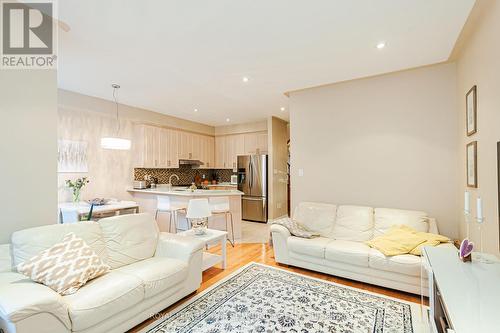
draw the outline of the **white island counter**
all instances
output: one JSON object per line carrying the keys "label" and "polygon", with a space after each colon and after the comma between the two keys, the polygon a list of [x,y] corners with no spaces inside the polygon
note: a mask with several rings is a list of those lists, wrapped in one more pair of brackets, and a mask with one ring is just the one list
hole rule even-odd
{"label": "white island counter", "polygon": [[[186,206],[190,199],[198,198],[223,197],[229,197],[230,209],[233,217],[235,241],[241,239],[241,196],[243,192],[236,190],[204,190],[200,189],[192,191],[185,188],[163,186],[159,186],[154,189],[128,189],[134,199],[139,205],[142,212],[148,212],[154,216],[156,212],[157,202],[157,196],[168,196],[172,202],[185,204]],[[225,219],[223,214],[218,214],[209,218],[209,228],[225,230]],[[160,213],[158,219],[158,223],[161,231],[168,232],[169,217],[169,213]],[[178,225],[179,230],[187,230],[187,222],[184,214],[180,213],[178,215],[179,220]],[[229,228],[229,237],[231,237]]]}

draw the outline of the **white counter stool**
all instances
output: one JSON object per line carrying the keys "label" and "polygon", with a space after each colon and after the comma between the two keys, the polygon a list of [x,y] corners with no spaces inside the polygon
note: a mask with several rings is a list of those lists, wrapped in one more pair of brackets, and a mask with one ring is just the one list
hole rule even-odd
{"label": "white counter stool", "polygon": [[171,228],[172,220],[174,221],[175,233],[177,233],[178,212],[186,212],[187,206],[180,204],[175,204],[171,202],[170,197],[166,196],[157,196],[157,208],[155,216],[155,220],[158,220],[158,213],[169,213],[169,227],[168,231],[171,232]]}
{"label": "white counter stool", "polygon": [[231,239],[227,238],[234,248],[234,230],[233,217],[230,208],[230,204],[229,197],[225,196],[226,197],[210,197],[209,202],[210,208],[212,215],[224,215],[225,217],[226,230],[224,231],[229,231],[228,216],[230,217],[231,227]]}

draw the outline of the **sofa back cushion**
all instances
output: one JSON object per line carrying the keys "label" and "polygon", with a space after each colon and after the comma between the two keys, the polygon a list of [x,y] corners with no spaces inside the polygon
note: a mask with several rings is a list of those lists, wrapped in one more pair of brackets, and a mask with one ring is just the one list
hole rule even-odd
{"label": "sofa back cushion", "polygon": [[429,218],[427,213],[420,211],[401,210],[397,209],[379,208],[375,208],[375,218],[374,237],[385,234],[393,225],[406,225],[418,231],[425,232],[429,232]]}
{"label": "sofa back cushion", "polygon": [[95,222],[80,222],[71,224],[55,224],[32,228],[19,231],[13,233],[11,238],[12,244],[12,253],[15,266],[33,257],[42,251],[47,249],[58,243],[69,233],[73,233],[80,238],[84,240],[105,263],[107,262],[107,254],[106,249],[99,224]]}
{"label": "sofa back cushion", "polygon": [[155,252],[159,234],[159,230],[156,222],[151,215],[144,213],[139,214],[134,214],[117,216],[106,218],[99,220],[105,244],[108,254],[108,259],[107,263],[114,269],[142,260],[152,257]]}
{"label": "sofa back cushion", "polygon": [[371,239],[373,235],[374,220],[372,207],[354,206],[338,206],[336,221],[331,238],[342,240],[357,241],[361,242]]}
{"label": "sofa back cushion", "polygon": [[328,237],[332,232],[335,221],[336,212],[337,208],[336,205],[323,203],[307,202],[301,202],[295,209],[293,219],[298,223],[310,231],[319,233],[321,236]]}

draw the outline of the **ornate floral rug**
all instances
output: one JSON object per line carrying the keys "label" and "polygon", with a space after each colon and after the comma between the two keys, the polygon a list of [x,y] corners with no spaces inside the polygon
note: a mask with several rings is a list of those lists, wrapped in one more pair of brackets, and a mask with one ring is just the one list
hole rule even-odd
{"label": "ornate floral rug", "polygon": [[215,285],[199,294],[188,302],[161,317],[142,331],[150,333],[177,332],[215,333],[232,332],[296,332],[300,333],[327,332],[349,333],[353,332],[394,333],[416,333],[427,332],[422,327],[422,323],[416,324],[420,317],[421,309],[419,304],[410,303],[348,287],[261,264],[252,263],[243,267]]}

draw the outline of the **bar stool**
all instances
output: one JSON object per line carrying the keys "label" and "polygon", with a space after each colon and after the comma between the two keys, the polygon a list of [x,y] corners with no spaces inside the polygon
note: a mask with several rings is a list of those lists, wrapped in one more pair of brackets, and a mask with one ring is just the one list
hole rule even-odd
{"label": "bar stool", "polygon": [[172,218],[174,221],[175,233],[177,233],[178,212],[186,212],[187,206],[180,204],[173,204],[168,196],[157,196],[157,208],[155,216],[155,220],[158,220],[158,213],[169,213],[169,227],[168,231],[171,232]]}
{"label": "bar stool", "polygon": [[231,226],[231,232],[232,238],[228,240],[234,248],[234,229],[233,218],[232,214],[230,210],[230,206],[229,197],[225,197],[209,197],[209,202],[210,208],[212,215],[220,215],[224,214],[225,218],[226,226],[226,231],[228,231],[228,215],[230,216]]}

